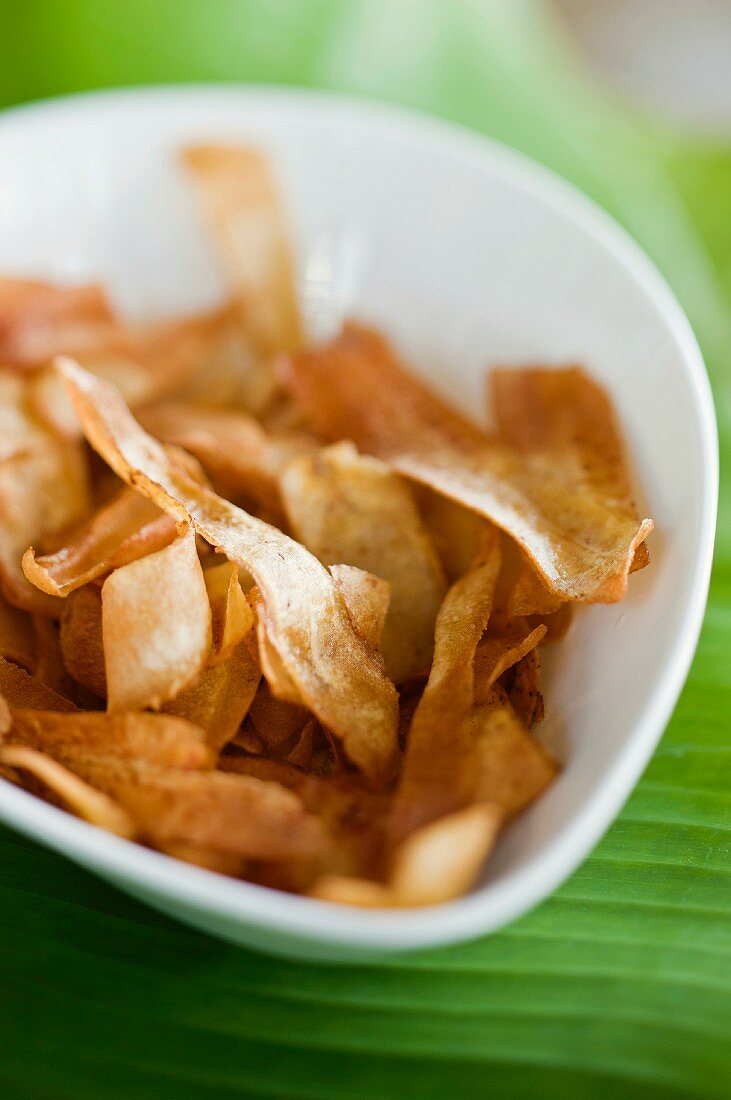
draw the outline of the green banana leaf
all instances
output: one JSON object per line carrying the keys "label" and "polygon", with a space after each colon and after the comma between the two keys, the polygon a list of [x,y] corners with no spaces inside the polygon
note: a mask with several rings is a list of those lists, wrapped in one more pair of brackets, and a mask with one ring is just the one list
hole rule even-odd
{"label": "green banana leaf", "polygon": [[708,611],[697,657],[678,708],[647,772],[615,825],[573,878],[535,911],[498,934],[475,942],[368,965],[307,965],[264,957],[205,938],[148,910],[55,855],[0,829],[0,1097],[128,1100],[266,1096],[388,1098],[429,1097],[721,1097],[729,1095],[731,1019],[731,738],[731,489],[728,460],[731,443],[731,148],[692,140],[628,112],[592,85],[545,7],[530,0],[110,0],[0,0],[0,105],[92,87],[165,81],[226,80],[279,82],[344,89],[415,105],[493,135],[541,160],[585,189],[627,226],[663,269],[690,315],[706,354],[717,402],[723,464],[718,546]]}

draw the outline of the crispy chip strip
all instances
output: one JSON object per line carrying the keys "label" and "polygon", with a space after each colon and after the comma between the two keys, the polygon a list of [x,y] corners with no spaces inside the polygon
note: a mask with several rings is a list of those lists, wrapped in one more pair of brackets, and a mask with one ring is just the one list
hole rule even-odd
{"label": "crispy chip strip", "polygon": [[[372,331],[350,323],[333,343],[323,348],[304,351],[290,358],[284,366],[285,381],[307,411],[316,429],[331,438],[351,438],[361,450],[379,457],[405,476],[426,484],[485,516],[513,537],[529,555],[551,591],[565,599],[610,602],[623,598],[634,553],[653,527],[649,518],[639,523],[627,502],[608,491],[609,477],[583,476],[580,462],[556,431],[549,429],[526,448],[489,439],[478,427],[442,402],[405,370],[385,340]],[[510,383],[500,383],[503,395]]]}
{"label": "crispy chip strip", "polygon": [[34,632],[31,619],[27,615],[10,605],[0,595],[0,657],[10,660],[29,671],[33,669],[36,658],[36,648]]}
{"label": "crispy chip strip", "polygon": [[[490,373],[489,382],[498,429],[503,440],[539,460],[544,459],[555,468],[562,467],[567,483],[575,480],[627,520],[640,526],[640,519],[634,499],[620,432],[611,402],[605,390],[578,366],[554,369],[496,369]],[[549,614],[559,608],[527,561],[521,573],[512,614]],[[631,573],[649,564],[649,553],[645,541],[636,544],[629,568]]]}
{"label": "crispy chip strip", "polygon": [[111,768],[102,760],[89,759],[76,764],[82,777],[117,801],[128,812],[144,837],[157,846],[183,843],[201,846],[250,858],[275,860],[316,856],[327,848],[327,838],[318,819],[306,810],[297,796],[278,784],[216,771],[200,772],[173,768],[163,769],[126,763]]}
{"label": "crispy chip strip", "polygon": [[30,280],[0,278],[0,362],[22,366],[31,366],[44,361],[61,352],[77,353],[103,339],[114,327],[115,320],[103,289],[96,285],[68,287]]}
{"label": "crispy chip strip", "polygon": [[102,627],[106,673],[108,711],[113,712],[150,707],[156,709],[190,684],[204,668],[211,645],[211,613],[204,579],[197,553],[193,528],[183,523],[176,539],[163,549],[115,570],[106,580],[102,588]]}
{"label": "crispy chip strip", "polygon": [[428,669],[432,658],[434,623],[447,584],[435,550],[421,520],[407,485],[382,462],[358,454],[353,445],[342,443],[292,461],[280,479],[284,505],[295,536],[326,565],[343,562],[358,567],[386,580],[391,586],[391,601],[381,644],[388,675],[397,683]]}
{"label": "crispy chip strip", "polygon": [[13,711],[17,708],[28,708],[58,712],[76,712],[78,708],[70,701],[13,663],[0,658],[0,694]]}
{"label": "crispy chip strip", "polygon": [[354,626],[372,648],[377,651],[381,646],[389,609],[391,591],[389,582],[358,567],[342,564],[332,564],[329,570],[338,589],[342,595]]}
{"label": "crispy chip strip", "polygon": [[116,385],[129,403],[134,406],[156,400],[177,391],[181,385],[195,375],[218,341],[225,315],[221,310],[206,314],[147,324],[137,327],[121,326],[106,340],[77,355],[78,361],[90,372]]}
{"label": "crispy chip strip", "polygon": [[134,839],[136,832],[135,826],[128,814],[106,795],[90,786],[71,771],[52,758],[34,749],[14,744],[0,744],[0,762],[22,771],[26,771],[51,791],[76,815],[97,826],[128,839]]}
{"label": "crispy chip strip", "polygon": [[309,552],[277,530],[251,516],[195,482],[174,464],[159,444],[140,429],[114,388],[94,378],[66,359],[58,367],[64,376],[88,440],[119,476],[149,496],[155,503],[180,519],[191,519],[200,535],[253,575],[262,592],[267,633],[303,700],[324,724],[340,737],[351,760],[373,777],[389,773],[394,759],[397,718],[397,695],[366,643],[353,628],[344,603],[327,571]]}
{"label": "crispy chip strip", "polygon": [[470,713],[473,701],[473,658],[480,638],[487,624],[500,563],[499,545],[496,533],[490,530],[485,533],[485,546],[468,572],[449,589],[437,616],[433,664],[427,684],[414,716],[409,734],[401,780],[394,800],[389,827],[391,843],[398,843],[415,830],[435,819],[460,809],[473,800],[476,775],[474,747],[470,726]]}
{"label": "crispy chip strip", "polygon": [[27,582],[20,567],[21,559],[27,547],[58,530],[81,520],[89,509],[89,487],[85,458],[78,443],[61,442],[45,431],[42,437],[26,451],[0,462],[0,587],[9,602],[24,609],[47,615],[58,613],[52,602]]}
{"label": "crispy chip strip", "polygon": [[176,398],[208,410],[216,408],[242,410],[258,416],[273,405],[278,386],[269,356],[256,345],[253,334],[246,329],[240,303],[233,301],[221,310],[221,323],[215,342],[189,380],[176,390]]}
{"label": "crispy chip strip", "polygon": [[250,717],[257,734],[268,749],[277,751],[306,723],[309,712],[302,706],[281,700],[273,694],[266,680],[262,680],[250,709]]}
{"label": "crispy chip strip", "polygon": [[141,411],[139,420],[143,427],[161,441],[176,444],[186,449],[198,459],[212,479],[217,490],[230,499],[246,499],[277,517],[281,512],[278,478],[290,459],[313,448],[315,442],[303,433],[288,432],[268,435],[255,419],[243,412],[229,409],[201,409],[198,405],[172,401],[153,405]]}
{"label": "crispy chip strip", "polygon": [[58,713],[45,710],[27,709],[14,705],[3,684],[2,691],[13,712],[12,732],[7,739],[49,754],[73,770],[77,770],[78,761],[87,758],[126,760],[160,767],[206,769],[214,767],[215,755],[207,744],[202,730],[183,719],[169,715],[134,713],[110,715],[99,712]]}
{"label": "crispy chip strip", "polygon": [[361,908],[390,908],[398,906],[398,901],[389,886],[372,880],[343,875],[328,874],[320,877],[307,893],[310,897],[335,904],[348,905]]}
{"label": "crispy chip strip", "polygon": [[112,501],[95,512],[75,536],[72,542],[52,554],[37,557],[32,546],[23,555],[23,569],[27,579],[42,591],[54,596],[62,597],[101,575],[169,545],[175,535],[175,521],[134,489],[124,488]]}
{"label": "crispy chip strip", "polygon": [[72,682],[65,665],[60,643],[58,624],[53,620],[37,615],[32,618],[36,642],[36,660],[32,670],[34,677],[53,690],[66,697],[72,697]]}
{"label": "crispy chip strip", "polygon": [[207,742],[211,747],[218,751],[235,736],[251,706],[261,677],[260,669],[250,652],[247,643],[244,639],[228,655],[224,660],[208,667],[192,685],[178,694],[173,700],[164,706],[164,711],[184,718],[205,730]]}
{"label": "crispy chip strip", "polygon": [[472,886],[496,840],[503,818],[502,809],[493,803],[481,802],[467,807],[423,826],[408,837],[395,854],[391,875],[391,888],[400,905],[420,906],[440,903],[462,895]]}
{"label": "crispy chip strip", "polygon": [[254,626],[254,615],[239,582],[238,568],[234,562],[224,561],[204,570],[203,574],[211,610],[212,628],[212,645],[208,663],[214,664],[227,659],[238,645]]}
{"label": "crispy chip strip", "polygon": [[485,637],[478,645],[473,662],[474,680],[474,702],[485,702],[493,685],[503,673],[514,665],[537,646],[546,634],[545,624],[524,632],[520,632],[517,637],[509,634]]}
{"label": "crispy chip strip", "polygon": [[87,585],[72,593],[64,606],[60,628],[60,647],[65,667],[71,677],[101,699],[106,699],[107,692],[104,649],[103,645],[101,589],[96,585]]}
{"label": "crispy chip strip", "polygon": [[301,338],[301,326],[294,284],[293,265],[286,222],[267,158],[258,150],[244,146],[202,145],[186,148],[181,157],[195,185],[197,194],[228,272],[233,291],[244,307],[247,322],[265,352],[290,350],[298,346]]}
{"label": "crispy chip strip", "polygon": [[473,805],[424,825],[408,837],[397,851],[388,884],[350,876],[329,874],[320,877],[309,891],[309,896],[339,904],[370,908],[411,907],[442,903],[464,894],[472,885],[495,843],[503,818],[501,809],[491,803]]}
{"label": "crispy chip strip", "polygon": [[424,524],[436,549],[450,585],[467,571],[478,549],[485,522],[482,516],[451,499],[424,486],[415,482],[412,487]]}
{"label": "crispy chip strip", "polygon": [[300,797],[307,810],[319,817],[333,840],[326,867],[322,867],[322,873],[375,876],[382,859],[384,828],[389,797],[388,791],[371,789],[357,773],[345,772],[326,776],[310,775],[280,759],[237,755],[222,757],[219,765],[223,770],[253,777],[286,786]]}
{"label": "crispy chip strip", "polygon": [[477,799],[499,805],[506,815],[514,816],[537,798],[553,781],[559,768],[551,756],[528,732],[507,701],[503,692],[498,689],[493,697],[474,706],[471,719],[472,729],[477,748],[478,764]]}
{"label": "crispy chip strip", "polygon": [[544,713],[543,697],[540,690],[540,657],[537,649],[532,649],[513,666],[501,681],[510,704],[518,717],[527,729],[542,721]]}

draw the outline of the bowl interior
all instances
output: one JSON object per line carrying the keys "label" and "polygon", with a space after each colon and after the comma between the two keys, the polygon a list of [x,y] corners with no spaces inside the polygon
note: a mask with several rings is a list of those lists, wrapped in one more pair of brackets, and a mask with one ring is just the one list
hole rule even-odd
{"label": "bowl interior", "polygon": [[[59,839],[57,814],[45,807],[32,819],[35,833],[143,893],[163,881],[156,901],[208,924],[224,911],[245,940],[245,924],[269,923],[264,939],[274,947],[278,931],[382,948],[449,938],[495,926],[537,899],[572,869],[616,813],[651,751],[680,689],[696,640],[707,584],[715,505],[715,450],[712,408],[699,352],[680,310],[648,262],[612,223],[567,187],[514,154],[428,120],[320,96],[221,89],[178,90],[83,97],[10,113],[0,123],[0,272],[70,280],[103,279],[122,310],[140,317],[211,304],[224,294],[222,278],[175,161],[175,150],[185,141],[229,139],[259,143],[271,153],[289,204],[308,328],[318,336],[352,313],[382,325],[425,378],[472,415],[482,416],[484,370],[492,363],[583,363],[608,387],[616,404],[635,471],[640,508],[655,518],[650,568],[631,578],[629,599],[620,605],[582,609],[567,639],[546,653],[546,720],[541,734],[566,765],[549,793],[507,831],[476,895],[430,913],[390,915],[355,913],[218,880],[201,895],[200,874],[180,866],[98,835],[79,845],[77,823]],[[18,825],[18,794],[1,792],[0,812]]]}

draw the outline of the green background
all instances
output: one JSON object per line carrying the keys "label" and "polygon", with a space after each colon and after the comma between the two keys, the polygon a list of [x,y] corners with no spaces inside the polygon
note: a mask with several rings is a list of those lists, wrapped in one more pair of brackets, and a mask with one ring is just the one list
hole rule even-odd
{"label": "green background", "polygon": [[0,0],[0,106],[88,88],[167,81],[260,81],[335,88],[407,103],[487,132],[541,160],[589,192],[629,228],[666,274],[690,316],[705,352],[717,402],[723,462],[719,534],[710,601],[698,654],[677,711],[638,789],[594,854],[560,890],[530,915],[489,939],[371,965],[315,966],[276,960],[217,943],[148,911],[60,858],[4,830],[0,830],[0,1097],[88,1098],[283,1096],[320,1097],[668,1097],[729,1095],[731,1019],[730,713],[731,709],[731,521],[728,472],[731,363],[731,146],[679,134],[608,99],[582,70],[545,8],[528,0],[357,0]]}

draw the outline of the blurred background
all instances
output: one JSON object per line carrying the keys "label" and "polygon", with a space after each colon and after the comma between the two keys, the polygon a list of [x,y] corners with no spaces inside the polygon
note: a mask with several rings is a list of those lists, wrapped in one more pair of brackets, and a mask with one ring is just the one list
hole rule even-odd
{"label": "blurred background", "polygon": [[383,1098],[463,1096],[577,1098],[727,1097],[731,1074],[731,928],[729,895],[731,652],[731,496],[728,469],[731,404],[731,0],[0,0],[0,107],[91,89],[163,82],[229,81],[312,86],[389,100],[454,120],[524,151],[579,186],[622,222],[654,259],[683,303],[701,343],[714,387],[721,439],[722,485],[717,550],[707,617],[693,670],[670,726],[639,787],[595,853],[551,899],[500,934],[466,945],[360,966],[319,966],[275,960],[214,942],[156,915],[59,858],[2,829],[0,837],[0,1097],[121,1100],[285,1096]]}

